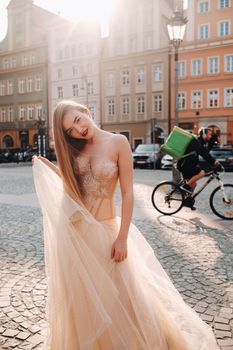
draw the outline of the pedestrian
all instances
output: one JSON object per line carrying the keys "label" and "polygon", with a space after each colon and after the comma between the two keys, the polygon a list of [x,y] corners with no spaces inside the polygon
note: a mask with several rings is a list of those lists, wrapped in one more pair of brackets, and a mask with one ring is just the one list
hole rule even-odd
{"label": "pedestrian", "polygon": [[[74,102],[62,101],[56,107],[53,119],[53,128],[58,167],[43,157],[35,157],[33,166],[36,189],[43,214],[46,270],[48,278],[48,317],[50,330],[45,345],[45,349],[56,350],[214,350],[218,348],[212,331],[184,301],[155,257],[152,249],[131,221],[133,205],[133,166],[130,145],[124,136],[107,132],[98,128],[93,121],[87,108]],[[114,193],[119,178],[122,197],[121,219],[116,217],[114,203]]]}

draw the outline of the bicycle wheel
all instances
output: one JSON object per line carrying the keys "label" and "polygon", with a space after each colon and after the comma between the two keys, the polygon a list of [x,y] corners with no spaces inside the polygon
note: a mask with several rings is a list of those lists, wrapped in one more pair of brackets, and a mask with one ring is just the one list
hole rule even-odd
{"label": "bicycle wheel", "polygon": [[151,197],[152,203],[155,209],[161,213],[165,215],[171,215],[176,213],[182,208],[182,204],[184,199],[184,194],[176,184],[170,181],[166,181],[157,185],[154,189]]}
{"label": "bicycle wheel", "polygon": [[224,184],[224,194],[221,188],[221,186],[218,187],[211,193],[209,201],[210,201],[210,206],[215,215],[216,215],[221,218],[227,220],[233,220],[233,185],[231,184]]}

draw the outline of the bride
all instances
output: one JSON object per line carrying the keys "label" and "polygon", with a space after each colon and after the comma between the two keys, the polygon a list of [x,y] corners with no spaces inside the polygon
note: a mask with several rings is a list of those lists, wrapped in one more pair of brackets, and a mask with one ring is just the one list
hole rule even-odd
{"label": "bride", "polygon": [[[46,274],[48,279],[48,301],[47,306],[49,329],[44,348],[52,350],[214,350],[218,349],[214,336],[211,330],[183,300],[156,258],[152,249],[131,221],[133,206],[133,171],[131,150],[128,141],[124,136],[109,133],[98,128],[91,119],[89,111],[86,107],[70,101],[63,101],[57,105],[53,120],[53,128],[58,167],[43,157],[35,157],[33,168],[36,190],[43,214]],[[119,178],[122,197],[122,209],[121,220],[115,216],[114,193]]]}

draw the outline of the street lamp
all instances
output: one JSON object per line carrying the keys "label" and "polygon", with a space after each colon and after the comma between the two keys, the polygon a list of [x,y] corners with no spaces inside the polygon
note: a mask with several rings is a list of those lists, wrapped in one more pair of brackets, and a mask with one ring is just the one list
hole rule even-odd
{"label": "street lamp", "polygon": [[[180,44],[183,40],[186,27],[187,20],[188,19],[184,17],[183,12],[176,9],[172,17],[168,20],[167,27],[170,42],[173,46],[175,50],[175,113],[174,124],[178,126],[179,125],[178,110],[178,69],[179,71],[178,62],[178,51]],[[169,119],[169,126],[171,121]],[[170,114],[168,118],[171,118]]]}

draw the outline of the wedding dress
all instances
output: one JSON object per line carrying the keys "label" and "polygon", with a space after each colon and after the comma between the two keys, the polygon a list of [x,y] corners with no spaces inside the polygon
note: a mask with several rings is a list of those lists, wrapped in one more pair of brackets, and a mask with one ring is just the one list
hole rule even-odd
{"label": "wedding dress", "polygon": [[44,349],[57,350],[214,350],[218,349],[214,336],[210,327],[205,324],[191,308],[187,306],[156,258],[152,249],[137,228],[131,223],[128,239],[128,258],[119,264],[111,258],[111,247],[119,232],[120,220],[115,215],[114,200],[113,200],[118,178],[118,166],[110,160],[102,160],[92,165],[83,157],[77,160],[85,193],[84,205],[79,201],[74,201],[65,191],[60,177],[56,174],[41,161],[36,159],[33,168],[36,190],[43,214],[45,257],[46,272],[48,280],[48,301],[47,306],[49,330]]}

